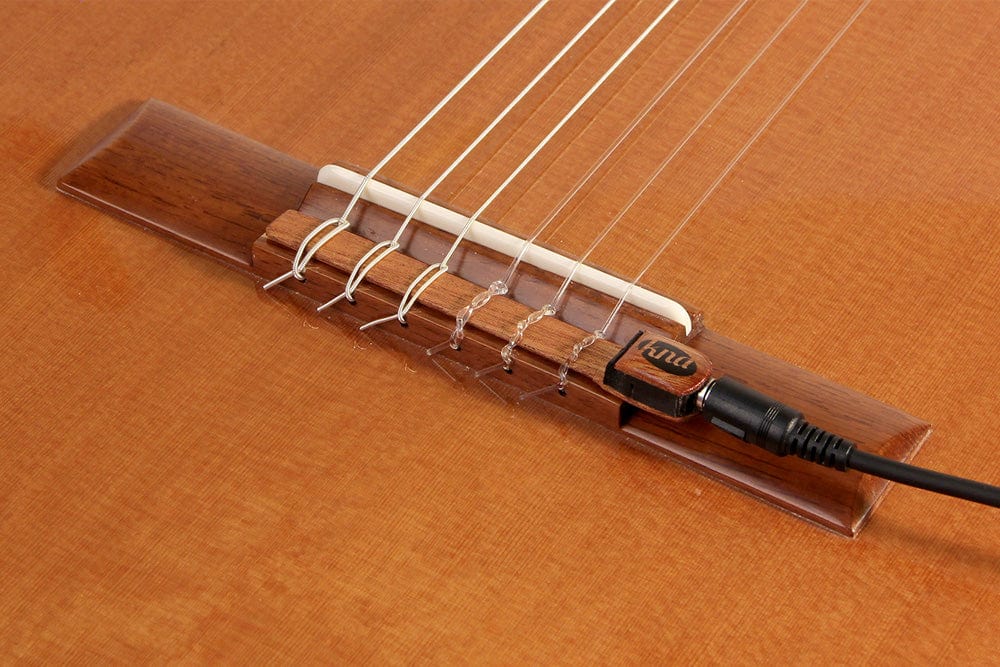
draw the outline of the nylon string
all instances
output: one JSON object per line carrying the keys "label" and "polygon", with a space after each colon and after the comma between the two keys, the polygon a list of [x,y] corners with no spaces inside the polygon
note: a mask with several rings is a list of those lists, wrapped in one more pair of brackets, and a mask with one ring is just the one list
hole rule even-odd
{"label": "nylon string", "polygon": [[[872,0],[864,0],[765,119],[689,210],[640,271],[611,311],[603,326],[577,343],[560,369],[557,388],[564,393],[568,378],[569,369],[583,351],[600,339],[605,338],[624,304],[630,290],[635,287],[681,232],[691,221],[706,202],[717,190],[720,185],[755,144],[833,49],[869,5]],[[539,393],[551,388],[545,388],[531,394]]]}
{"label": "nylon string", "polygon": [[320,306],[318,310],[322,311],[343,299],[354,302],[353,294],[370,270],[400,247],[400,240],[421,206],[436,189],[530,92],[618,0],[608,0],[599,10],[562,48],[479,134],[430,185],[416,200],[391,240],[381,242],[372,247],[355,265],[341,294]]}
{"label": "nylon string", "polygon": [[[501,352],[501,367],[509,371],[513,362],[513,352],[523,337],[528,327],[546,317],[553,316],[557,313],[566,292],[572,283],[577,272],[603,240],[615,229],[628,212],[667,167],[685,147],[763,56],[784,32],[810,0],[802,0],[720,94],[704,112],[673,149],[659,164],[639,189],[599,233],[565,278],[550,302],[517,324],[513,335]],[[625,296],[631,291],[631,284]]]}
{"label": "nylon string", "polygon": [[[290,271],[264,285],[265,290],[283,282],[292,276],[301,281],[306,279],[303,272],[319,248],[350,225],[349,216],[363,195],[369,183],[437,114],[446,105],[462,90],[469,81],[473,78],[521,31],[550,0],[540,0],[428,113],[371,169],[362,181],[344,211],[340,216],[326,220],[311,231],[300,244],[296,252]],[[330,226],[334,228],[323,236],[309,249],[309,243]]]}
{"label": "nylon string", "polygon": [[598,171],[634,132],[676,83],[731,22],[749,0],[741,0],[688,57],[675,74],[667,81],[590,168],[581,177],[546,216],[530,236],[526,238],[503,276],[474,298],[456,317],[456,325],[448,341],[428,349],[427,354],[432,355],[448,347],[459,349],[464,336],[464,328],[476,310],[486,305],[492,297],[506,294],[509,290],[509,285],[526,254],[544,232],[565,208],[592,179]]}
{"label": "nylon string", "polygon": [[618,58],[545,136],[469,218],[440,262],[429,266],[411,282],[400,301],[396,314],[371,321],[361,326],[362,330],[396,319],[402,324],[406,324],[405,316],[426,289],[449,270],[448,263],[476,221],[494,201],[534,159],[537,155],[621,65],[676,6],[680,0],[672,0]]}

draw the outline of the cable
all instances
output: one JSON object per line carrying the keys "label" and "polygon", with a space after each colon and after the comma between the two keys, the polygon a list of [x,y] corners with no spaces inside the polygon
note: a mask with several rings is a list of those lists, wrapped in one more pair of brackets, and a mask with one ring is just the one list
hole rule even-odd
{"label": "cable", "polygon": [[946,495],[1000,508],[1000,488],[983,483],[903,463],[858,449],[853,449],[848,460],[848,468],[899,483]]}
{"label": "cable", "polygon": [[810,424],[800,412],[744,385],[729,377],[723,377],[713,381],[698,393],[697,402],[705,418],[715,426],[746,442],[763,448],[778,456],[794,455],[805,460],[843,471],[854,470],[906,485],[995,507],[1000,507],[1000,487],[954,476],[906,464],[858,449],[855,443]]}
{"label": "cable", "polygon": [[605,389],[638,407],[671,419],[682,419],[699,413],[712,425],[749,444],[757,446],[779,457],[792,456],[841,471],[855,470],[891,481],[990,506],[1000,508],[1000,487],[921,468],[860,450],[853,442],[809,423],[801,412],[730,377],[711,377],[711,363],[699,352],[675,341],[660,339],[653,334],[639,342],[645,332],[640,331],[606,364],[603,380]]}

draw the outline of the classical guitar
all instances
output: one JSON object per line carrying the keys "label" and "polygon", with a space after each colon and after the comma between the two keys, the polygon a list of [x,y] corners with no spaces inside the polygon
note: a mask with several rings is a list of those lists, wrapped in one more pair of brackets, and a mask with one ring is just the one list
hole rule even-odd
{"label": "classical guitar", "polygon": [[[969,658],[989,657],[990,619],[971,636],[967,616],[993,618],[999,542],[992,532],[1000,471],[989,442],[997,356],[991,333],[997,199],[996,10],[990,5],[788,2],[543,2],[532,5],[374,4],[299,13],[310,31],[330,30],[318,53],[288,39],[292,13],[273,7],[204,7],[204,26],[189,34],[177,4],[146,13],[134,8],[17,8],[18,20],[44,31],[46,16],[76,18],[75,43],[110,9],[125,16],[75,82],[74,96],[131,53],[124,83],[81,102],[38,184],[9,169],[19,213],[14,238],[16,282],[8,311],[12,441],[41,443],[13,451],[7,481],[9,608],[28,611],[6,625],[10,656],[55,657],[425,661],[694,658],[690,638],[705,638],[711,660],[835,654],[830,639],[847,627],[865,656],[940,656],[962,637]],[[761,633],[741,625],[720,636],[713,608],[788,620]],[[891,629],[922,628],[924,641],[896,646]],[[8,156],[34,144],[21,120]],[[931,631],[920,599],[943,610]],[[136,89],[143,69],[157,72],[156,87]],[[950,583],[931,592],[919,584],[929,573]],[[29,203],[47,200],[45,228]],[[155,35],[167,48],[151,52],[138,47]],[[844,601],[832,614],[816,606],[835,596]],[[139,93],[173,101],[123,102]],[[890,480],[945,495],[891,488]],[[97,207],[90,214],[57,191]],[[912,597],[885,600],[883,586]],[[56,67],[56,52],[32,66]]]}

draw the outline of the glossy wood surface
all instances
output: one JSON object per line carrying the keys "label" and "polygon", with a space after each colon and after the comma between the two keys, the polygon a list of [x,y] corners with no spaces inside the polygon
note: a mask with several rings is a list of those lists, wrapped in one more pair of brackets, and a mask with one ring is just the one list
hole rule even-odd
{"label": "glossy wood surface", "polygon": [[[707,381],[713,366],[717,375],[733,375],[804,413],[808,418],[880,455],[910,461],[928,436],[930,425],[901,411],[701,328],[701,313],[688,309],[696,328],[688,335],[680,325],[632,307],[624,310],[606,340],[597,340],[574,361],[566,392],[547,391],[541,398],[586,420],[608,427],[614,440],[624,432],[639,444],[666,452],[699,470],[848,537],[856,535],[888,488],[884,480],[816,468],[793,458],[776,459],[694,419],[677,423],[633,397],[625,385],[608,379],[607,366],[640,329],[711,350],[711,364],[705,359],[684,390],[674,386],[676,416],[689,415],[690,395]],[[346,210],[351,194],[301,182],[304,170],[291,157],[279,155],[154,99],[145,103],[57,182],[58,189],[115,216],[139,224],[245,272],[263,284],[287,273],[293,254],[309,231]],[[525,331],[509,372],[501,372],[500,351],[534,310],[550,301],[562,278],[526,268],[512,282],[509,298],[494,298],[469,320],[461,350],[443,349],[433,362],[449,359],[467,373],[515,394],[556,387],[558,370],[575,345],[600,324],[615,301],[584,288],[571,290],[559,317],[546,317]],[[458,313],[506,270],[509,260],[471,242],[450,260],[455,267],[425,290],[402,327],[394,319],[383,326],[393,343],[407,343],[416,363],[428,363],[426,349],[448,341]],[[307,314],[343,290],[350,273],[376,242],[390,239],[404,218],[377,206],[365,204],[357,212],[354,225],[318,250],[302,281],[288,280],[270,294],[280,299],[288,289],[310,298],[299,304]],[[420,225],[410,228],[399,251],[372,266],[351,304],[345,302],[324,311],[324,317],[357,319],[359,325],[391,313],[413,279],[446,252],[450,242],[444,234]],[[292,209],[274,216],[292,198],[317,218]],[[185,160],[191,146],[200,146],[204,152]],[[660,413],[657,418],[645,419],[643,412]]]}
{"label": "glossy wood surface", "polygon": [[[312,165],[340,159],[371,166],[527,8],[523,4],[434,3],[222,4],[13,3],[2,5],[0,189],[8,249],[2,267],[3,431],[0,629],[5,657],[42,661],[549,662],[993,662],[1000,633],[1000,538],[997,511],[902,488],[893,488],[859,541],[837,538],[654,456],[608,443],[601,430],[563,421],[538,405],[515,405],[433,367],[416,367],[381,340],[257,297],[239,274],[57,195],[53,182],[72,143],[110,130],[90,123],[132,101],[158,96]],[[997,258],[1000,9],[992,3],[875,2],[650,275],[647,282],[704,309],[711,329],[885,401],[937,425],[917,463],[984,480],[1000,480],[994,441],[998,427]],[[783,89],[853,9],[852,3],[814,3],[739,96],[595,261],[624,274],[634,271]],[[551,192],[591,159],[728,8],[728,4],[683,3],[627,86],[607,95],[582,134],[502,202],[494,218],[525,232],[552,203]],[[755,2],[733,33],[587,203],[586,212],[611,213],[662,154],[650,148],[675,142],[792,5]],[[425,184],[502,99],[594,8],[567,2],[468,100],[387,174],[398,182]],[[473,207],[538,132],[586,84],[565,76],[540,96],[442,196]],[[611,26],[561,73],[593,74],[655,8],[646,3],[616,9]],[[546,240],[579,253],[603,217],[585,215]]]}
{"label": "glossy wood surface", "polygon": [[250,267],[250,250],[268,222],[287,210],[298,208],[316,177],[317,169],[291,157],[227,131],[156,100],[146,103],[98,144],[71,171],[69,177],[60,177],[58,189],[90,203],[129,201],[128,206],[117,206],[113,212],[149,229],[169,231],[172,238],[240,268]]}

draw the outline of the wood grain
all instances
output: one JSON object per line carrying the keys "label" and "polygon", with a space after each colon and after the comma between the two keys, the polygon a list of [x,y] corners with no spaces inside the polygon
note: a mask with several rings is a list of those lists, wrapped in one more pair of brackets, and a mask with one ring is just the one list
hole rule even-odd
{"label": "wood grain", "polygon": [[684,346],[656,331],[639,331],[633,340],[605,365],[603,383],[605,388],[612,393],[621,397],[633,407],[657,414],[668,419],[683,419],[696,413],[695,396],[714,376],[711,361],[693,349]]}
{"label": "wood grain", "polygon": [[[1000,546],[995,511],[903,488],[892,488],[860,540],[839,539],[654,455],[609,442],[604,430],[566,421],[541,404],[515,406],[441,362],[416,365],[378,332],[369,337],[248,290],[246,278],[56,193],[56,166],[93,121],[129,101],[157,97],[312,165],[339,160],[370,166],[528,9],[526,3],[415,3],[40,3],[1,4],[0,77],[0,202],[8,251],[0,266],[2,463],[0,467],[0,644],[8,662],[557,663],[993,663],[1000,635]],[[998,249],[1000,38],[995,4],[875,1],[645,280],[650,286],[703,308],[710,329],[935,423],[935,433],[916,459],[920,465],[1000,481],[993,440],[999,426]],[[667,174],[594,261],[631,275],[855,4],[811,2],[749,83]],[[636,111],[731,6],[708,0],[678,4],[677,13],[587,116],[490,217],[524,234]],[[686,129],[795,3],[756,1],[586,199],[583,211],[543,240],[577,253],[618,206]],[[462,208],[475,207],[516,159],[658,7],[619,2],[599,34],[438,195]],[[499,106],[595,8],[595,2],[556,3],[518,49],[385,174],[414,188],[424,187]]]}
{"label": "wood grain", "polygon": [[[634,381],[664,380],[641,371],[645,365],[618,358],[623,345],[632,345],[636,331],[646,331],[652,336],[664,319],[633,308],[610,334],[620,340],[597,340],[573,362],[571,391],[543,393],[542,398],[617,433],[623,424],[633,440],[665,451],[751,493],[845,535],[856,535],[887,488],[886,482],[831,472],[817,485],[815,472],[744,454],[724,431],[698,429],[696,453],[686,451],[691,434],[686,424],[675,427],[688,437],[670,441],[671,419],[690,417],[693,394],[709,379],[713,365],[692,348],[688,354],[701,358],[691,383],[664,382],[673,388],[672,410],[665,404],[650,405],[633,394]],[[238,139],[220,128],[215,137],[209,124],[148,103],[141,112],[143,123],[127,122],[59,182],[61,188],[101,209],[150,226],[209,255],[220,258],[242,232],[212,210],[197,207],[204,185],[221,173],[276,176],[271,168],[276,158],[264,152],[254,155],[255,144],[225,149]],[[847,434],[870,451],[908,461],[927,437],[928,425],[893,408],[767,357],[718,340],[713,360],[721,368],[737,367],[751,385],[770,387],[768,394],[799,408],[812,419],[825,417],[829,431]],[[597,325],[613,300],[588,298],[593,290],[577,290],[565,318],[546,317],[524,332],[509,372],[501,372],[500,349],[512,339],[517,325],[530,317],[534,308],[511,298],[494,298],[469,321],[468,330],[480,332],[476,345],[448,351],[445,356],[481,377],[487,368],[491,379],[523,393],[556,386],[558,369],[589,330]],[[390,322],[390,332],[416,346],[417,361],[425,359],[424,350],[448,340],[456,315],[505,269],[506,259],[473,243],[455,258],[455,268],[428,287],[402,328]],[[377,229],[394,230],[403,217],[368,204],[359,211],[352,230],[342,232],[334,241],[317,248],[314,267],[306,268],[305,281],[287,280],[284,285],[316,300],[305,308],[311,310],[343,290],[351,271],[380,238]],[[447,249],[447,238],[420,227],[403,239],[405,252],[394,252],[372,267],[365,280],[364,299],[341,303],[339,310],[367,322],[393,310],[413,279]],[[312,186],[302,205],[315,210],[321,201],[326,208],[318,219],[289,210],[273,220],[255,242],[249,266],[243,260],[231,264],[267,281],[286,274],[293,253],[320,221],[338,216],[348,204],[349,193],[334,194]],[[225,206],[251,220],[268,220],[283,195],[275,194],[261,206],[262,188],[232,183],[220,190],[232,199]],[[535,270],[517,281],[515,296],[542,305],[559,286],[560,278]],[[213,156],[189,161],[162,153],[171,149],[145,136],[160,137],[172,133],[178,146],[203,143]],[[630,428],[637,408],[668,419],[647,429]],[[161,165],[156,172],[157,193],[146,192],[148,176],[142,169],[130,173],[127,164]],[[685,334],[681,327],[670,322],[656,335],[673,340]],[[302,186],[293,174],[273,192],[301,192]],[[631,378],[609,371],[609,363],[630,366]],[[708,332],[700,329],[684,340],[696,346]],[[700,457],[707,448],[716,454],[710,466]],[[199,230],[198,243],[192,239],[190,229]],[[626,402],[608,401],[608,392]],[[104,174],[114,187],[99,182]],[[90,193],[87,182],[97,182]]]}
{"label": "wood grain", "polygon": [[[129,202],[115,211],[144,226],[169,231],[172,238],[244,267],[249,267],[249,250],[268,222],[288,208],[297,208],[316,175],[316,168],[255,142],[245,140],[160,101],[150,99],[59,181],[59,190],[98,206],[108,202]],[[182,175],[198,175],[198,180],[182,180]]]}

